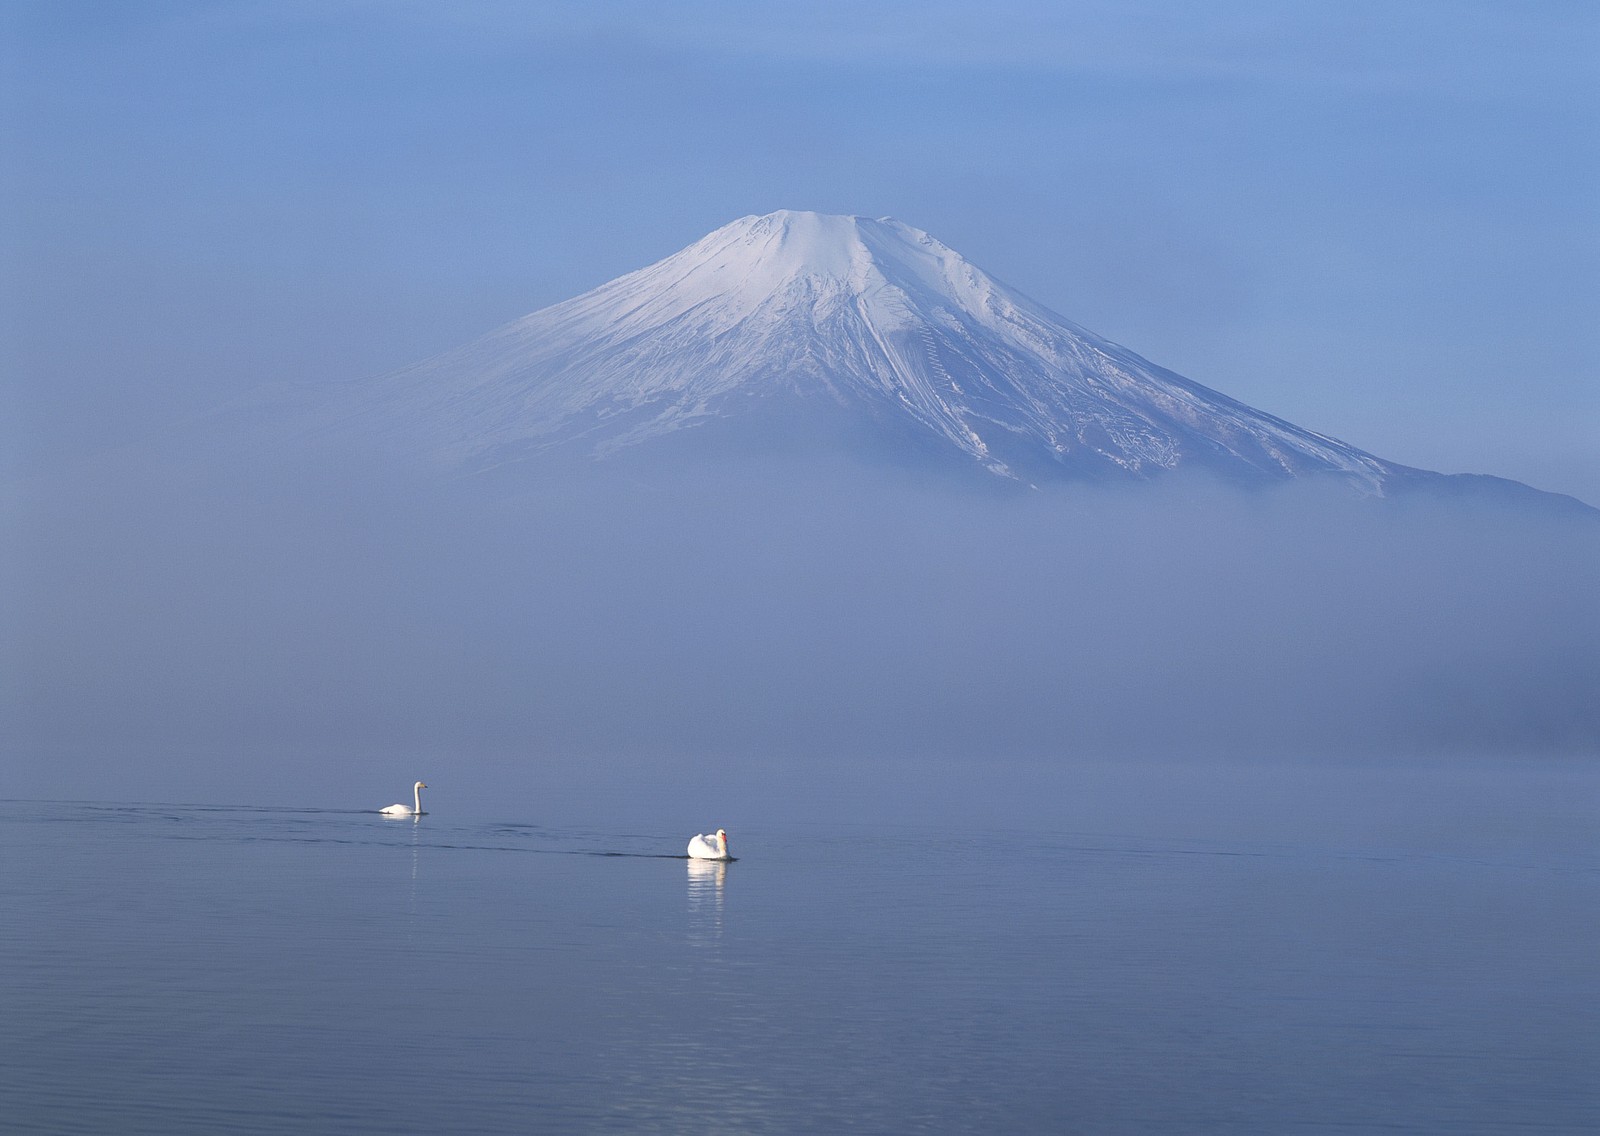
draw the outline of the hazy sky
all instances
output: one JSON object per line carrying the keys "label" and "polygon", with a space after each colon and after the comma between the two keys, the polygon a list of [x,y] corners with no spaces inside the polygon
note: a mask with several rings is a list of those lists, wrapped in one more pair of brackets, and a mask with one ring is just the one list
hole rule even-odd
{"label": "hazy sky", "polygon": [[1510,4],[1444,0],[993,2],[651,3],[376,0],[10,0],[1,7],[0,281],[5,473],[51,467],[266,380],[361,375],[400,366],[666,255],[737,216],[785,208],[895,216],[933,233],[1002,280],[1152,360],[1267,410],[1406,464],[1507,476],[1600,503],[1600,8],[1585,0]]}

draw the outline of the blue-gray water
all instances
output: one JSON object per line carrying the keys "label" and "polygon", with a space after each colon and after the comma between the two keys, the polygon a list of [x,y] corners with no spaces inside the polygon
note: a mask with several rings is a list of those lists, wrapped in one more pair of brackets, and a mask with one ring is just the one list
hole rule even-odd
{"label": "blue-gray water", "polygon": [[1175,824],[1134,808],[1094,824],[808,823],[801,818],[742,825],[725,816],[738,862],[713,867],[680,858],[689,831],[558,827],[504,803],[455,816],[436,777],[426,817],[399,822],[352,810],[0,801],[0,1118],[17,1133],[870,1132],[1571,1133],[1600,1131],[1600,860],[1590,826],[1598,777],[1590,766],[1540,771],[1531,791],[1509,767],[1467,779],[1438,771],[1397,778],[1349,770],[1323,809],[1261,823]]}

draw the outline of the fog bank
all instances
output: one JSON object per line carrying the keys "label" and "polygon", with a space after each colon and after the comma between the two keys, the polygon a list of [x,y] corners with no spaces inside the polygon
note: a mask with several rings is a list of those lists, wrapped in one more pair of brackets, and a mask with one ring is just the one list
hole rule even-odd
{"label": "fog bank", "polygon": [[378,777],[544,786],[600,785],[621,794],[677,768],[745,783],[806,785],[809,770],[1056,766],[1076,762],[1229,760],[1316,761],[1600,753],[1599,525],[1582,518],[1530,516],[1501,505],[1370,502],[1317,485],[1248,496],[1197,483],[986,493],[876,470],[714,466],[652,479],[526,468],[488,479],[427,479],[325,456],[296,463],[140,464],[12,489],[7,527],[19,534],[6,563],[4,746],[14,795],[297,802],[306,784],[335,799]]}

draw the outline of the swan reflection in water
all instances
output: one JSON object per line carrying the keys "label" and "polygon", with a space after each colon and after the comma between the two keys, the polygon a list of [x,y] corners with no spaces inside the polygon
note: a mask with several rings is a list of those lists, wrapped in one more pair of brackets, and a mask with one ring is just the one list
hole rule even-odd
{"label": "swan reflection in water", "polygon": [[695,923],[702,929],[709,929],[713,934],[720,935],[722,928],[723,891],[729,867],[726,861],[688,859],[687,864],[688,905]]}

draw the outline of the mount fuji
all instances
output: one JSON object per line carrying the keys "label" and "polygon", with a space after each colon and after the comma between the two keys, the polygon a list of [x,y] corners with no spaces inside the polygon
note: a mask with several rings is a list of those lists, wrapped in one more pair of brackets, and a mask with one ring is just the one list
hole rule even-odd
{"label": "mount fuji", "polygon": [[506,325],[469,344],[392,374],[347,385],[336,401],[338,424],[460,469],[482,470],[558,452],[602,459],[674,448],[696,451],[830,448],[864,452],[880,461],[928,460],[981,477],[1033,484],[1065,479],[1147,479],[1184,468],[1228,481],[1263,484],[1313,477],[1335,479],[1370,497],[1423,487],[1446,492],[1537,493],[1518,483],[1474,475],[1442,475],[1399,465],[1243,404],[1159,366],[1065,319],[1007,287],[928,234],[898,221],[783,211],[735,220],[668,258]]}

